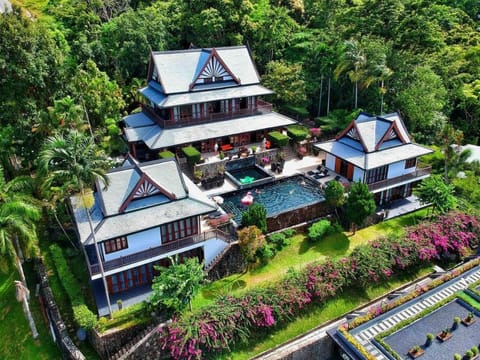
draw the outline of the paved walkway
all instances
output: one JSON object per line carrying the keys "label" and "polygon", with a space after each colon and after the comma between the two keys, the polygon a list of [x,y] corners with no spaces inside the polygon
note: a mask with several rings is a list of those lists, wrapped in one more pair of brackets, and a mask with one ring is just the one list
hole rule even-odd
{"label": "paved walkway", "polygon": [[356,333],[354,328],[351,332],[358,342],[364,346],[366,350],[378,360],[387,360],[387,358],[372,342],[373,338],[379,333],[386,331],[402,321],[415,316],[422,311],[438,303],[457,292],[464,289],[476,281],[480,280],[480,267],[477,267],[474,271],[470,272],[468,276],[461,276],[454,280],[446,287],[441,286],[437,289],[430,290],[424,298],[413,300],[413,304],[405,308],[399,307],[399,310],[394,309],[390,311],[390,315],[386,317],[381,321],[375,322],[371,326],[364,328]]}

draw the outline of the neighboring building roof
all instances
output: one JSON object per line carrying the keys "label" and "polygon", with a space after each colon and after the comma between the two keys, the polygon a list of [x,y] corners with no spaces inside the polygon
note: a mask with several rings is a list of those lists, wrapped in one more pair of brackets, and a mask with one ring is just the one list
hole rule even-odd
{"label": "neighboring building roof", "polygon": [[[466,144],[468,145],[464,145],[460,146],[460,152],[461,152],[468,149],[469,151],[470,149],[471,153],[469,157],[468,157],[466,161],[468,162],[479,161],[480,163],[480,146],[475,145],[471,144]],[[458,146],[456,145],[451,145],[455,148]]]}
{"label": "neighboring building roof", "polygon": [[261,81],[252,58],[250,52],[246,46],[233,46],[231,47],[226,47],[207,49],[194,49],[171,51],[152,52],[151,57],[151,64],[158,77],[158,82],[162,87],[164,93],[168,95],[178,93],[183,93],[195,90],[195,84],[202,84],[201,77],[214,75],[221,76],[227,79],[231,79],[231,84],[235,86],[257,84]]}
{"label": "neighboring building roof", "polygon": [[314,145],[321,150],[325,151],[345,160],[362,169],[367,170],[397,162],[417,157],[431,153],[432,150],[422,146],[418,145],[412,143],[377,151],[372,153],[366,153],[356,149],[339,141],[331,141]]}
{"label": "neighboring building roof", "polygon": [[169,107],[201,103],[225,99],[238,98],[252,96],[259,96],[272,94],[274,92],[260,85],[247,85],[249,86],[219,88],[215,89],[211,89],[199,92],[190,92],[171,95],[168,97],[160,93],[149,86],[142,89],[140,91],[145,97],[159,107]]}
{"label": "neighboring building roof", "polygon": [[432,152],[432,150],[422,146],[412,143],[407,130],[401,118],[398,113],[394,113],[380,116],[373,116],[364,113],[360,113],[357,119],[353,120],[335,140],[317,144],[315,146],[320,149],[345,160],[362,169],[366,170],[375,168],[400,161],[424,155]]}
{"label": "neighboring building roof", "polygon": [[[136,126],[135,121],[131,119],[127,122],[130,126],[124,129],[126,138],[128,142],[142,141],[151,149],[158,149],[200,141],[211,138],[215,138],[264,129],[277,128],[297,123],[293,120],[280,114],[273,112],[265,114],[232,119],[225,121],[211,122],[183,127],[163,129],[159,125],[143,126]],[[143,118],[138,122],[143,123]]]}
{"label": "neighboring building roof", "polygon": [[[95,206],[90,210],[97,241],[101,241],[126,235],[144,230],[177,220],[208,213],[217,209],[216,205],[199,190],[195,184],[181,173],[176,162],[172,158],[139,164],[125,165],[119,168],[113,169],[108,173],[109,183],[107,188],[101,184],[97,184],[98,191],[95,195]],[[81,205],[81,199],[76,196],[70,198],[81,242],[88,245],[92,242],[86,211]]]}

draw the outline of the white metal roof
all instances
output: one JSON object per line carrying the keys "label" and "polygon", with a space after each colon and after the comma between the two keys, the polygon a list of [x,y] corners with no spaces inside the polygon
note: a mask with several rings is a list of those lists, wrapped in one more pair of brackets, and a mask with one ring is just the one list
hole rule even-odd
{"label": "white metal roof", "polygon": [[362,169],[367,170],[390,164],[428,154],[434,151],[422,146],[413,143],[403,144],[399,146],[377,151],[376,152],[366,153],[353,148],[339,141],[329,141],[324,143],[314,144],[317,148],[345,160]]}

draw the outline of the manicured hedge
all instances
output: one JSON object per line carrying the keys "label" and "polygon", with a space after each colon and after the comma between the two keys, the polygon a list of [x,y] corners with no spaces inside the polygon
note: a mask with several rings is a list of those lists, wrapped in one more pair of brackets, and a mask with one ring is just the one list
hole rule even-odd
{"label": "manicured hedge", "polygon": [[91,329],[97,325],[97,316],[89,310],[86,304],[78,282],[72,274],[62,252],[61,248],[57,244],[52,244],[49,248],[50,251],[57,270],[59,280],[60,280],[70,300],[75,320],[79,326],[85,329]]}
{"label": "manicured hedge", "polygon": [[289,137],[277,131],[271,131],[273,132],[269,132],[267,136],[268,138],[274,146],[278,147],[282,147],[287,145],[289,141]]}
{"label": "manicured hedge", "polygon": [[300,125],[291,125],[287,127],[287,135],[295,141],[298,142],[305,140],[309,134],[309,130],[307,127]]}
{"label": "manicured hedge", "polygon": [[166,150],[168,151],[163,151],[159,153],[159,157],[162,159],[166,159],[173,158],[175,157],[174,153],[171,153],[173,152]]}
{"label": "manicured hedge", "polygon": [[187,162],[191,165],[193,165],[199,162],[201,157],[201,153],[195,148],[193,146],[190,146],[182,148],[182,150],[185,155],[187,159]]}

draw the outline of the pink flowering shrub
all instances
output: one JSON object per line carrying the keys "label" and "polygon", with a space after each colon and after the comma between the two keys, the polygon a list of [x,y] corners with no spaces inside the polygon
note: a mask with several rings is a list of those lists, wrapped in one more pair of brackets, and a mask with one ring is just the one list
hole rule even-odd
{"label": "pink flowering shrub", "polygon": [[[440,217],[434,222],[421,224],[408,229],[406,236],[402,238],[383,238],[355,248],[350,255],[338,260],[330,260],[309,264],[302,270],[290,270],[285,278],[278,283],[264,288],[251,290],[240,297],[230,296],[220,296],[213,304],[186,315],[173,319],[172,323],[159,330],[160,342],[163,350],[168,351],[173,359],[197,359],[204,358],[206,354],[229,350],[234,344],[247,342],[250,334],[266,333],[280,324],[284,324],[300,314],[308,306],[313,303],[320,303],[334,296],[350,285],[365,286],[374,282],[383,280],[421,262],[427,262],[447,254],[463,255],[470,247],[478,245],[480,226],[476,218],[467,214],[451,213]],[[369,312],[368,317],[377,316],[387,310],[383,304]],[[421,287],[416,290],[417,295],[428,289]]]}

